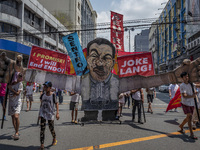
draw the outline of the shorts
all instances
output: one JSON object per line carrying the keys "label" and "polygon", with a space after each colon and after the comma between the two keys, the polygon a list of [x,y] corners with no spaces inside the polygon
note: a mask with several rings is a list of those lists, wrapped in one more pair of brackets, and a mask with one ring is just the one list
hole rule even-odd
{"label": "shorts", "polygon": [[154,96],[150,94],[147,94],[147,99],[148,103],[153,103]]}
{"label": "shorts", "polygon": [[73,110],[78,109],[78,102],[70,102],[70,110]]}
{"label": "shorts", "polygon": [[26,95],[26,101],[33,101],[33,96],[31,95]]}
{"label": "shorts", "polygon": [[124,105],[124,103],[120,103],[119,101],[119,107],[123,107]]}
{"label": "shorts", "polygon": [[0,102],[2,105],[3,107],[4,96],[0,96]]}
{"label": "shorts", "polygon": [[188,113],[193,114],[194,110],[194,106],[187,106],[183,104],[182,103],[182,107],[184,114],[190,114]]}

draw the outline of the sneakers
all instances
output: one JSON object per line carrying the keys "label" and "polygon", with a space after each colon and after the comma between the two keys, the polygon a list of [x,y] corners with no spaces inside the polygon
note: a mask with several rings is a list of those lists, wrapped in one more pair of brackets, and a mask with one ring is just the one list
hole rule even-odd
{"label": "sneakers", "polygon": [[138,121],[138,123],[143,124],[145,124],[141,121]]}
{"label": "sneakers", "polygon": [[19,140],[19,134],[15,134],[11,136],[14,140]]}
{"label": "sneakers", "polygon": [[194,123],[192,126],[193,131],[194,130],[196,130],[196,125]]}
{"label": "sneakers", "polygon": [[194,135],[191,135],[190,138],[196,140],[199,138]]}
{"label": "sneakers", "polygon": [[57,144],[57,140],[56,139],[54,140],[53,138],[52,146],[58,145]]}

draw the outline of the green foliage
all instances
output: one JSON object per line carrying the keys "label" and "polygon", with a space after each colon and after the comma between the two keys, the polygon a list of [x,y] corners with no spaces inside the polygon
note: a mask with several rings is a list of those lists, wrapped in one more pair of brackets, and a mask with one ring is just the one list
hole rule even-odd
{"label": "green foliage", "polygon": [[69,16],[70,15],[66,15],[68,14],[61,11],[55,11],[57,12],[53,12],[55,13],[53,14],[56,19],[57,19],[69,30],[73,29],[73,24]]}

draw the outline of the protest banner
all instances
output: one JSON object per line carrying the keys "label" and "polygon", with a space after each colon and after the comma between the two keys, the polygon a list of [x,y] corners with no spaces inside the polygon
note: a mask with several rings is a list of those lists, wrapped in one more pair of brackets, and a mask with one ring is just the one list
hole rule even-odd
{"label": "protest banner", "polygon": [[147,53],[142,53],[131,55],[117,57],[118,64],[119,70],[119,77],[124,77],[137,75],[146,76],[154,75],[154,69],[152,57],[151,52],[145,52]]}
{"label": "protest banner", "polygon": [[65,73],[65,70],[67,61],[67,55],[62,53],[50,50],[35,46],[32,46],[31,53],[29,59],[28,68],[31,69],[37,69],[46,71],[56,73],[61,73],[61,74]]}
{"label": "protest banner", "polygon": [[119,14],[120,13],[112,12],[111,10],[111,43],[113,43],[116,48],[116,52],[120,51],[124,51],[124,35],[123,20],[123,15]]}
{"label": "protest banner", "polygon": [[[67,56],[67,61],[66,70],[65,74],[70,75],[76,75],[76,73],[71,60],[69,56]],[[83,52],[86,59],[87,53],[87,48],[86,48],[84,50],[83,48]]]}
{"label": "protest banner", "polygon": [[85,58],[84,54],[82,50],[78,36],[76,32],[73,33],[68,35],[67,35],[63,37],[63,41],[68,52],[68,56],[69,55],[71,60],[76,73],[76,75],[80,76],[84,74],[89,72],[89,70],[87,70],[87,62]]}
{"label": "protest banner", "polygon": [[174,98],[171,99],[166,110],[166,112],[167,112],[172,109],[179,107],[181,107],[181,96],[180,89],[179,87],[175,94]]}

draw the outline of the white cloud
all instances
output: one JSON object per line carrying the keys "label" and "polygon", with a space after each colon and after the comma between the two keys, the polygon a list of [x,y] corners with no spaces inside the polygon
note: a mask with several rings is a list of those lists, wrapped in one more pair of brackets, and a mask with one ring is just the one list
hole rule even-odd
{"label": "white cloud", "polygon": [[[154,15],[157,13],[161,13],[162,10],[158,10],[158,8],[164,8],[165,5],[161,5],[161,3],[166,2],[168,1],[166,0],[113,0],[109,3],[106,4],[109,5],[110,5],[110,10],[101,11],[102,12],[98,12],[98,16],[97,21],[99,23],[110,22],[110,11],[113,11],[124,15],[124,21],[127,20],[143,19],[150,18],[157,18],[160,16],[158,15]],[[142,30],[136,30],[133,32],[131,32],[131,49],[133,48],[134,42],[134,36]],[[128,37],[127,39],[128,33],[125,32],[124,37],[125,50],[126,49],[128,49]],[[110,34],[108,33],[99,33],[98,36],[103,37],[108,39],[110,38]]]}

